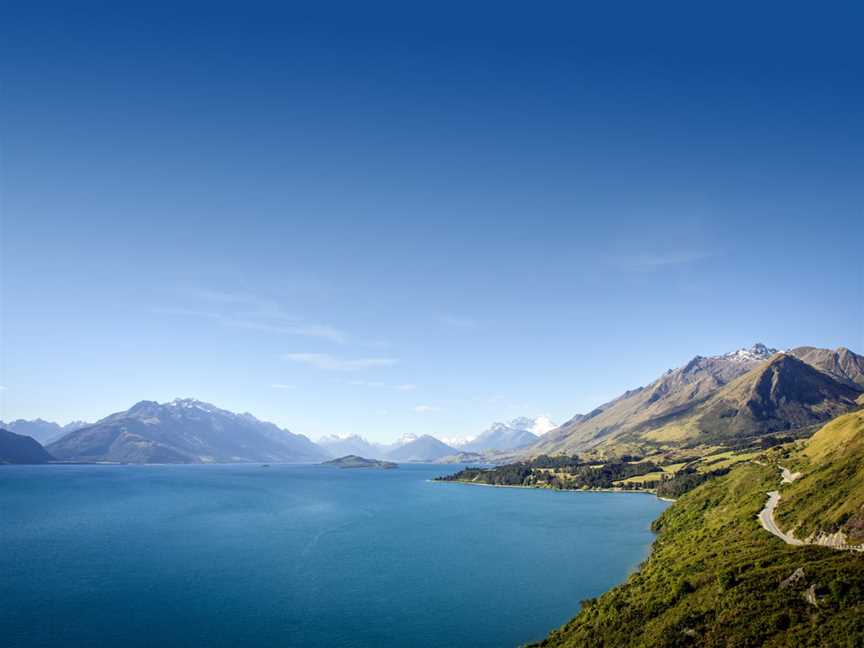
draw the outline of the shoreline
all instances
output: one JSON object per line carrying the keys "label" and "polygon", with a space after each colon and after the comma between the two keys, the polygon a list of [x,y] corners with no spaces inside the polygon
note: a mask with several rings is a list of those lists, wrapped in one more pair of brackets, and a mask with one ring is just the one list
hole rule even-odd
{"label": "shoreline", "polygon": [[489,487],[498,488],[504,488],[538,490],[542,490],[554,492],[589,493],[613,493],[636,494],[654,495],[657,499],[671,503],[677,501],[673,499],[657,496],[655,489],[630,489],[614,488],[558,489],[521,485],[491,484],[457,480],[447,480],[431,479],[427,481],[438,483],[448,483]]}
{"label": "shoreline", "polygon": [[[484,486],[496,488],[509,488],[556,491],[576,493],[630,493],[652,495],[657,499],[673,505],[677,499],[657,496],[655,489],[627,490],[618,488],[598,489],[557,489],[520,485],[499,485],[457,480],[447,481],[435,479],[431,479],[430,482],[445,483],[452,483],[466,485]],[[659,517],[652,520],[652,531],[655,537],[649,546],[646,560],[654,553],[657,533],[653,531],[653,524]],[[597,596],[606,594],[627,581],[632,574],[626,576],[623,581],[614,585]],[[558,628],[554,628],[546,634],[547,638]],[[641,563],[633,573],[637,573],[641,568]],[[539,645],[539,641],[528,645],[533,646]],[[571,620],[580,614],[578,610]]]}

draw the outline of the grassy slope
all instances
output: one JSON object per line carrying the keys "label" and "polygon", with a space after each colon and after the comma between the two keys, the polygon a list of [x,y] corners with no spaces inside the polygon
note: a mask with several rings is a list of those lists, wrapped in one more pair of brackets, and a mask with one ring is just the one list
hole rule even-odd
{"label": "grassy slope", "polygon": [[784,489],[777,516],[778,524],[785,530],[794,529],[797,537],[806,538],[813,532],[833,533],[842,530],[851,543],[864,543],[864,410],[836,418],[814,435],[804,450],[793,457],[789,467],[802,473],[802,477]]}
{"label": "grassy slope", "polygon": [[[761,529],[755,517],[765,502],[765,491],[778,488],[777,469],[751,463],[737,466],[729,475],[712,481],[683,496],[658,519],[656,526],[660,533],[650,558],[624,584],[585,604],[579,615],[539,644],[545,646],[597,647],[732,646],[864,646],[864,556],[818,547],[790,547]],[[801,567],[806,571],[802,583],[780,589],[779,583]],[[812,585],[817,585],[818,605],[807,603],[803,594]]]}

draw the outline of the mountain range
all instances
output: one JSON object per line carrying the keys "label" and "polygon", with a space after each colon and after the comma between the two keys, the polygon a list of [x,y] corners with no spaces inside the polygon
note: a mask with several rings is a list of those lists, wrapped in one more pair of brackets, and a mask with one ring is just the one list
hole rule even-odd
{"label": "mountain range", "polygon": [[[63,426],[39,419],[31,421],[18,420],[9,425],[20,431],[31,433],[24,436],[44,440],[49,459],[60,461],[143,463],[316,462],[335,457],[350,455],[404,462],[433,462],[459,453],[458,449],[430,435],[416,436],[408,433],[392,444],[374,444],[356,435],[345,437],[327,436],[314,443],[305,436],[292,433],[273,424],[259,420],[250,414],[237,414],[202,401],[186,398],[160,404],[154,401],[141,401],[125,411],[114,413],[92,424],[76,422]],[[509,425],[497,424],[478,437],[490,440],[483,445],[488,449],[517,447],[513,439],[535,438],[527,428],[536,424],[536,419],[517,419]]]}
{"label": "mountain range", "polygon": [[261,421],[250,414],[237,414],[195,399],[177,399],[169,403],[160,404],[153,401],[141,401],[125,411],[113,414],[93,424],[76,430],[49,444],[46,449],[58,460],[127,462],[134,463],[291,462],[317,462],[330,457],[323,450],[304,436],[292,433],[273,424]]}
{"label": "mountain range", "polygon": [[538,441],[540,435],[555,427],[548,417],[539,416],[534,418],[520,417],[507,422],[497,422],[475,437],[464,440],[447,440],[428,435],[420,437],[410,434],[405,434],[392,444],[373,443],[357,435],[342,437],[333,435],[320,438],[317,443],[335,458],[350,454],[379,459],[389,459],[397,461],[417,461],[434,462],[449,457],[474,456],[484,452],[509,451],[526,447]]}
{"label": "mountain range", "polygon": [[29,436],[44,445],[60,438],[68,433],[89,425],[88,423],[81,421],[74,421],[62,426],[55,422],[47,421],[38,418],[33,420],[28,420],[20,419],[8,422],[0,421],[0,429],[4,429],[20,435]]}
{"label": "mountain range", "polygon": [[782,352],[757,344],[752,347],[719,356],[707,357],[697,356],[682,367],[668,371],[648,385],[631,390],[584,415],[577,415],[526,450],[530,455],[587,452],[650,452],[666,448],[713,444],[733,446],[754,438],[777,433],[805,433],[810,428],[857,407],[864,391],[864,359],[845,348],[831,350],[802,347]]}
{"label": "mountain range", "polygon": [[781,352],[761,344],[717,356],[697,356],[681,367],[669,370],[648,385],[631,390],[585,414],[577,414],[555,429],[547,417],[521,418],[495,423],[471,440],[446,442],[429,435],[417,437],[408,433],[392,444],[375,444],[359,436],[323,437],[317,442],[246,414],[237,414],[194,399],[178,399],[164,404],[145,400],[91,424],[77,422],[62,426],[41,419],[0,423],[1,427],[44,443],[49,454],[58,461],[96,461],[142,463],[313,462],[349,455],[403,462],[424,462],[464,460],[498,462],[516,457],[580,453],[617,454],[642,453],[701,446],[736,446],[783,435],[805,436],[817,426],[864,403],[864,358],[843,347],[833,350],[805,346]]}

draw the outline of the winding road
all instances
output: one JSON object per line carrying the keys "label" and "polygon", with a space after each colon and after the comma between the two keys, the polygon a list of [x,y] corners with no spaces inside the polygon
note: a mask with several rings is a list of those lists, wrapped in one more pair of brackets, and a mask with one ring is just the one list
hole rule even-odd
{"label": "winding road", "polygon": [[[779,491],[771,491],[767,493],[768,499],[765,505],[757,516],[761,525],[765,530],[779,538],[789,545],[797,546],[812,545],[824,546],[837,550],[864,552],[864,545],[848,545],[844,534],[840,532],[826,536],[822,534],[814,541],[807,542],[799,539],[790,533],[784,533],[777,525],[774,518],[774,513],[779,503],[781,496]],[[787,468],[780,466],[781,474],[781,484],[791,483],[801,477],[801,473],[793,473]]]}
{"label": "winding road", "polygon": [[[791,535],[783,532],[777,525],[774,519],[774,512],[780,500],[780,493],[777,491],[768,492],[768,499],[763,509],[758,515],[759,521],[764,529],[771,533],[790,545],[801,546],[805,543]],[[784,473],[788,470],[783,468]],[[784,483],[787,483],[784,478]]]}

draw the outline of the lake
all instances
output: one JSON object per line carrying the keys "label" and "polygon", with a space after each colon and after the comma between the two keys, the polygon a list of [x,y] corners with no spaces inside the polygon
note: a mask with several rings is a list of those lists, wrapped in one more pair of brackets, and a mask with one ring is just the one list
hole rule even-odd
{"label": "lake", "polygon": [[624,579],[648,554],[653,537],[648,526],[668,504],[646,494],[557,492],[430,482],[430,478],[459,469],[453,466],[404,465],[394,470],[343,470],[321,466],[253,465],[164,466],[68,466],[0,466],[0,627],[7,646],[223,646],[250,645],[387,647],[392,646],[514,646],[541,638],[576,614],[581,599],[596,596]]}

